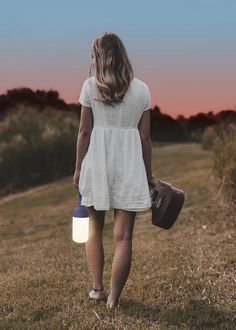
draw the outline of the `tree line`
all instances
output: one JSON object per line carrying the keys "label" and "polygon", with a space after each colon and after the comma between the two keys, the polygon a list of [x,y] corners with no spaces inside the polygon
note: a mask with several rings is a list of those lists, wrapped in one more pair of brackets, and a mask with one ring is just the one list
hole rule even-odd
{"label": "tree line", "polygon": [[[175,119],[169,115],[162,112],[159,106],[155,105],[151,110],[151,139],[158,141],[175,141],[177,142],[193,140],[199,140],[202,133],[207,127],[229,122],[229,123],[236,122],[236,110],[230,109],[220,111],[214,114],[212,111],[206,113],[202,112],[186,117],[180,115]],[[8,113],[13,111],[20,105],[25,105],[30,106],[31,109],[41,112],[42,111],[46,111],[48,107],[52,108],[56,111],[67,113],[75,113],[80,119],[81,104],[77,103],[66,103],[59,95],[58,91],[52,90],[47,91],[38,89],[34,91],[30,88],[25,87],[9,89],[5,94],[0,94],[0,121],[4,119],[8,114]]]}

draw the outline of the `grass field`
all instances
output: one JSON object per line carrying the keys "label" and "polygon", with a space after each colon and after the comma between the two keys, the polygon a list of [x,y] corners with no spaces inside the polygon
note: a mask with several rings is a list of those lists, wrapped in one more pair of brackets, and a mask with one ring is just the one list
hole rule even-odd
{"label": "grass field", "polygon": [[[215,200],[217,189],[214,178],[211,173],[211,159],[209,153],[203,150],[199,144],[190,144],[160,145],[153,143],[152,163],[156,177],[170,182],[187,193],[184,207],[175,225],[168,231],[151,225],[151,210],[137,214],[133,237],[133,256],[130,274],[122,293],[119,311],[107,312],[105,302],[94,302],[87,298],[92,284],[87,264],[84,245],[74,243],[71,238],[71,222],[72,210],[77,204],[77,193],[72,184],[72,176],[67,178],[1,199],[0,204],[1,265],[0,274],[0,329],[154,329],[236,329],[236,321],[235,288],[236,284],[235,263],[235,230],[236,216],[223,204]],[[112,234],[113,226],[113,210],[106,212],[106,223],[104,231],[105,266],[104,273],[104,285],[108,293],[114,246]]]}

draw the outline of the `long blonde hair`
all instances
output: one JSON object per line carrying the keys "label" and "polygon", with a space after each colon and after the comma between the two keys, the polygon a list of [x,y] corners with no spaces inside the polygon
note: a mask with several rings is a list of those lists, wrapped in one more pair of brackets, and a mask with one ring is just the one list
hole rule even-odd
{"label": "long blonde hair", "polygon": [[91,76],[92,69],[96,69],[94,74],[97,88],[97,96],[95,100],[105,103],[105,104],[113,106],[122,102],[125,95],[130,85],[130,83],[134,77],[133,69],[130,62],[124,45],[119,36],[114,33],[105,32],[100,36],[93,40],[91,50],[91,55],[93,59],[93,63],[90,64],[89,76]]}

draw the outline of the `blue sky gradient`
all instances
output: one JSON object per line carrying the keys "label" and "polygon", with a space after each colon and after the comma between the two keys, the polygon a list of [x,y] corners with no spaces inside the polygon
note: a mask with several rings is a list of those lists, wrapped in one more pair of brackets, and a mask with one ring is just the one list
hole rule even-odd
{"label": "blue sky gradient", "polygon": [[26,87],[47,89],[51,88],[59,91],[61,96],[68,102],[77,102],[83,81],[88,75],[90,60],[90,48],[93,40],[105,31],[117,33],[123,41],[134,69],[136,76],[147,83],[151,89],[152,105],[158,104],[162,111],[175,116],[182,113],[187,116],[200,111],[218,111],[228,108],[236,108],[235,92],[236,82],[236,1],[203,0],[193,1],[189,0],[169,1],[124,1],[114,2],[105,0],[95,1],[67,1],[56,0],[35,2],[27,0],[18,1],[10,0],[1,4],[0,19],[0,42],[1,46],[0,57],[0,93],[4,93],[8,89],[18,87]]}

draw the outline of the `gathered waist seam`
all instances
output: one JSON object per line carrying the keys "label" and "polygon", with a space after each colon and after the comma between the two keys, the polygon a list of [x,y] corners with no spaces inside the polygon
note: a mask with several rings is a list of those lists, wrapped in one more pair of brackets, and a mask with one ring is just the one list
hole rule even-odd
{"label": "gathered waist seam", "polygon": [[96,128],[103,129],[133,129],[138,130],[138,128],[136,127],[122,127],[108,126],[93,126],[93,128],[94,128],[98,129]]}

